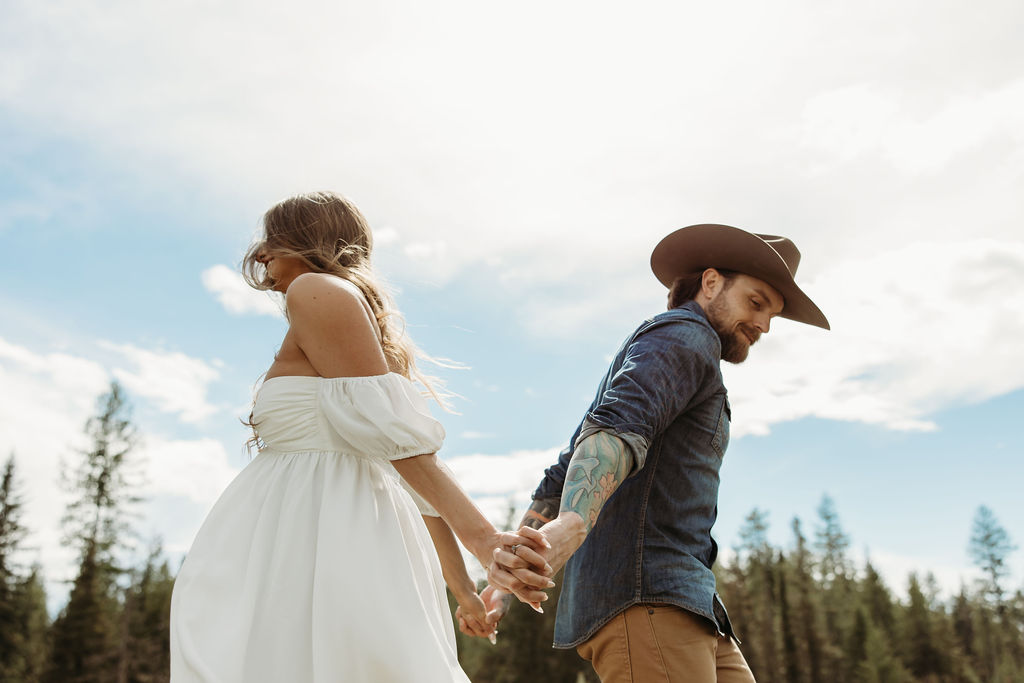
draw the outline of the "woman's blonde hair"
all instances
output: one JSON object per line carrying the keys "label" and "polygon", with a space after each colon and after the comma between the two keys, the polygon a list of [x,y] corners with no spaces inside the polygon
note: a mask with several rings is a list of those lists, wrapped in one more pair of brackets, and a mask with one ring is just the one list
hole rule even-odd
{"label": "woman's blonde hair", "polygon": [[389,370],[420,382],[444,405],[428,378],[418,371],[415,361],[417,355],[422,356],[404,330],[404,322],[388,293],[381,286],[372,269],[371,258],[373,243],[371,231],[365,218],[350,200],[330,192],[315,192],[289,197],[270,208],[263,217],[263,238],[249,248],[242,261],[242,274],[248,284],[256,289],[269,290],[274,286],[264,266],[256,257],[261,251],[273,255],[299,258],[311,271],[336,275],[354,284],[364,296],[370,307],[379,327],[381,344]]}

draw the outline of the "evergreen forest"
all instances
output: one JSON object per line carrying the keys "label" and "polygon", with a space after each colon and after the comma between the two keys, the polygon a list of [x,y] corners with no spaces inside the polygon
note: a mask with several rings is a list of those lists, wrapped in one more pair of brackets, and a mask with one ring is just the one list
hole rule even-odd
{"label": "evergreen forest", "polygon": [[[791,540],[785,548],[770,544],[768,514],[755,508],[748,515],[733,553],[716,567],[720,591],[742,643],[742,650],[760,683],[1024,683],[1024,587],[1010,584],[1007,560],[1017,547],[991,511],[982,505],[975,514],[970,538],[949,540],[966,548],[982,577],[953,596],[943,596],[932,574],[910,574],[901,586],[888,586],[869,560],[855,564],[834,502],[825,496],[809,529],[797,518],[790,523]],[[9,683],[156,683],[169,680],[169,610],[175,570],[155,541],[134,563],[122,558],[139,555],[132,510],[139,501],[139,470],[133,456],[137,438],[125,392],[114,382],[85,426],[88,447],[68,457],[61,480],[71,497],[61,525],[66,545],[77,552],[78,563],[65,605],[50,615],[41,567],[22,561],[31,555],[31,520],[25,520],[17,454],[7,457],[0,480],[0,682]],[[461,662],[474,683],[578,683],[598,680],[589,665],[572,652],[551,649],[557,586],[542,615],[516,602],[501,623],[496,645],[457,634]]]}

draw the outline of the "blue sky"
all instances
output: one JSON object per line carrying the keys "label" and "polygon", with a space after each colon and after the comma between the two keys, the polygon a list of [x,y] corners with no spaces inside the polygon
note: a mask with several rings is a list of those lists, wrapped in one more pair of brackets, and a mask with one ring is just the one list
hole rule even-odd
{"label": "blue sky", "polygon": [[[498,521],[509,502],[522,507],[545,466],[573,432],[611,355],[639,320],[662,309],[665,295],[646,264],[659,237],[687,223],[721,222],[792,237],[804,253],[799,278],[834,324],[830,333],[779,320],[744,365],[725,369],[735,414],[716,535],[727,549],[753,507],[769,512],[774,542],[787,545],[794,514],[812,532],[821,495],[831,494],[858,556],[866,550],[899,590],[910,570],[932,571],[950,591],[972,577],[966,547],[976,506],[989,505],[1018,544],[1024,543],[1020,418],[1024,408],[1024,208],[1019,190],[1024,172],[1024,51],[1013,31],[1024,11],[1014,3],[992,3],[987,12],[921,2],[843,8],[795,0],[766,7],[749,1],[723,8],[662,4],[544,3],[502,7],[467,2],[277,7],[271,4],[12,3],[0,37],[0,200],[0,387],[0,453],[17,452],[38,556],[54,581],[70,571],[57,528],[64,500],[56,484],[61,458],[70,457],[97,395],[115,377],[129,390],[144,439],[139,452],[150,496],[139,533],[161,536],[169,554],[181,556],[219,491],[248,460],[240,421],[286,327],[271,299],[240,287],[236,266],[268,205],[293,192],[328,187],[352,197],[377,231],[377,268],[393,287],[412,336],[425,350],[467,366],[439,372],[458,395],[455,414],[437,413],[449,431],[443,454],[482,508]],[[1013,586],[1024,584],[1024,552],[1013,555]]]}

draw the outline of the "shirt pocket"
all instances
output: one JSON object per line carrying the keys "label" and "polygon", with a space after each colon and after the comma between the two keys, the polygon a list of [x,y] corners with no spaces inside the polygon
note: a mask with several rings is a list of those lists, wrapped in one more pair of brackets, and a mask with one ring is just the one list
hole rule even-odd
{"label": "shirt pocket", "polygon": [[719,458],[724,458],[724,453],[728,446],[730,436],[731,414],[731,409],[727,395],[723,395],[721,407],[714,436],[711,443],[712,447]]}

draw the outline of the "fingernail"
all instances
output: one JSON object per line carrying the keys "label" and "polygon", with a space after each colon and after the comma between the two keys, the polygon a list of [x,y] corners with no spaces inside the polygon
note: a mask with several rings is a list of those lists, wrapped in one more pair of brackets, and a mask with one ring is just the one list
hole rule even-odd
{"label": "fingernail", "polygon": [[493,645],[496,645],[496,631],[495,633],[491,633],[488,637],[489,642]]}
{"label": "fingernail", "polygon": [[544,612],[543,608],[538,604],[532,603],[530,603],[530,606],[537,612],[541,614],[545,613]]}
{"label": "fingernail", "polygon": [[548,588],[552,588],[556,586],[555,582],[549,579],[547,586]]}

